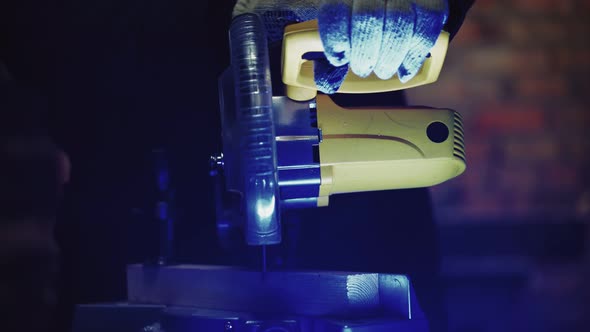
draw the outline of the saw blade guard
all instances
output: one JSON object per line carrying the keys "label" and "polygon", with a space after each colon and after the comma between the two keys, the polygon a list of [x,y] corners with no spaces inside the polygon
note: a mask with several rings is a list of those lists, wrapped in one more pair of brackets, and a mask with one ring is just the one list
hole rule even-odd
{"label": "saw blade guard", "polygon": [[231,74],[233,78],[236,116],[236,126],[234,142],[237,146],[236,156],[240,180],[238,184],[242,197],[242,208],[246,242],[250,245],[267,245],[281,243],[281,237],[277,157],[272,102],[272,88],[266,31],[259,17],[253,14],[246,14],[235,17],[230,28]]}

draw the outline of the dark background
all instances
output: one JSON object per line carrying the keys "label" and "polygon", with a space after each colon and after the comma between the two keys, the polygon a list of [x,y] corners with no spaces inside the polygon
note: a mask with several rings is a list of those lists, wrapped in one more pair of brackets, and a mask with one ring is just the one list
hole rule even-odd
{"label": "dark background", "polygon": [[431,190],[441,237],[442,266],[448,288],[451,327],[464,331],[588,331],[590,289],[587,285],[590,263],[588,220],[590,216],[590,181],[588,177],[590,142],[588,135],[590,124],[590,38],[590,2],[582,0],[555,1],[535,0],[477,0],[449,50],[443,70],[436,84],[408,90],[409,102],[455,109],[463,115],[465,128],[468,169],[462,176]]}
{"label": "dark background", "polygon": [[59,330],[65,329],[71,317],[74,303],[91,303],[124,299],[125,293],[125,264],[140,260],[146,243],[142,224],[152,217],[153,190],[155,183],[151,150],[159,146],[168,150],[175,189],[180,193],[176,203],[183,208],[177,212],[178,255],[203,263],[215,263],[218,258],[212,215],[213,202],[208,181],[208,157],[218,149],[219,124],[216,77],[227,64],[227,25],[231,11],[231,3],[198,1],[3,1],[0,5],[0,54],[16,84],[48,101],[43,117],[52,137],[70,156],[72,167],[71,179],[58,219],[56,234],[61,251],[60,306]]}

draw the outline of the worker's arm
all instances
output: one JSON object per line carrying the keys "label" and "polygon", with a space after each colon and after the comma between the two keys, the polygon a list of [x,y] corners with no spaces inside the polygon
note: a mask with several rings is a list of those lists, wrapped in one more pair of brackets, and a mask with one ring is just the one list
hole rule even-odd
{"label": "worker's arm", "polygon": [[327,61],[316,61],[316,82],[320,90],[326,93],[332,93],[337,91],[350,67],[355,74],[363,78],[373,73],[382,79],[388,79],[397,74],[400,81],[407,82],[417,74],[442,30],[449,32],[452,38],[460,28],[466,13],[475,0],[305,0],[239,0],[234,8],[233,15],[251,12],[259,14],[265,22],[271,41],[281,39],[285,25],[314,19],[318,19],[321,39],[324,45]]}

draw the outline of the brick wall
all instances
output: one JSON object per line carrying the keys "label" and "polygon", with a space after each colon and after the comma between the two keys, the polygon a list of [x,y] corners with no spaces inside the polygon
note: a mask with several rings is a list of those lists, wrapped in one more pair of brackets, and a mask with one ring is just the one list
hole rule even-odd
{"label": "brick wall", "polygon": [[432,189],[440,222],[449,223],[464,220],[489,220],[501,218],[520,219],[540,216],[557,220],[590,216],[590,136],[586,133],[590,126],[590,0],[553,1],[549,0],[477,0],[462,28],[452,43],[438,83],[409,90],[410,100],[416,104],[452,108],[463,114],[466,132],[468,169],[461,177]]}

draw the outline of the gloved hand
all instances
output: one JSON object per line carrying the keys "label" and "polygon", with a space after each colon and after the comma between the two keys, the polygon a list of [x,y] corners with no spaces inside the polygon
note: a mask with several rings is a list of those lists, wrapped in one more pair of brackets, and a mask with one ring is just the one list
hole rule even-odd
{"label": "gloved hand", "polygon": [[349,64],[353,72],[360,77],[368,77],[373,71],[380,79],[389,79],[397,72],[400,80],[405,83],[416,75],[441,32],[448,15],[448,0],[322,0],[318,17],[320,33],[327,58],[333,66]]}
{"label": "gloved hand", "polygon": [[281,36],[285,25],[317,18],[327,61],[315,61],[315,79],[319,90],[325,93],[335,93],[345,78],[349,66],[355,74],[361,77],[368,77],[373,71],[380,79],[388,79],[397,73],[401,82],[405,83],[417,74],[439,35],[448,17],[448,7],[447,0],[297,0],[293,1],[281,0],[239,0],[234,10],[234,15],[249,12],[258,13],[263,19],[271,36],[271,40]]}

